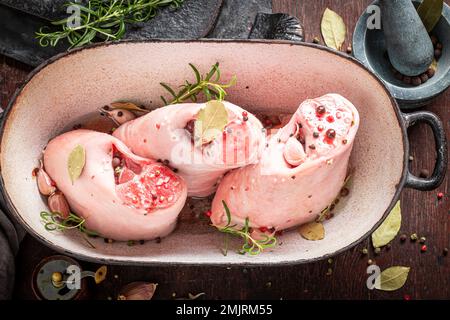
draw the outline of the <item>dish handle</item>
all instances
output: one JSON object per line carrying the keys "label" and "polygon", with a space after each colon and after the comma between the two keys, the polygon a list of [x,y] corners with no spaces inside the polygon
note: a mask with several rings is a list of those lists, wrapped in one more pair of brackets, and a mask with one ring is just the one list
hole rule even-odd
{"label": "dish handle", "polygon": [[447,145],[445,133],[442,122],[436,114],[426,111],[419,111],[415,112],[402,114],[406,128],[408,128],[418,123],[423,122],[430,126],[433,132],[435,143],[436,152],[437,154],[435,166],[431,176],[427,178],[420,178],[411,173],[408,167],[407,172],[405,186],[415,189],[425,191],[436,189],[442,182],[446,174],[448,158],[447,151]]}

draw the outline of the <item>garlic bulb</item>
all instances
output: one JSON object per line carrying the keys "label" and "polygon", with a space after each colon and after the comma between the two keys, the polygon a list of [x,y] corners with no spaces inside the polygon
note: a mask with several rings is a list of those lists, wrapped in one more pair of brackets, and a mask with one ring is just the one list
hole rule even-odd
{"label": "garlic bulb", "polygon": [[128,121],[132,120],[136,118],[135,114],[129,110],[123,109],[112,109],[104,107],[100,109],[101,114],[105,115],[113,121],[116,125],[120,125]]}
{"label": "garlic bulb", "polygon": [[133,282],[124,286],[121,290],[121,292],[118,297],[118,300],[151,300],[156,290],[157,285],[156,283],[140,282]]}
{"label": "garlic bulb", "polygon": [[60,213],[62,218],[66,218],[68,217],[70,213],[70,209],[67,201],[65,197],[62,193],[58,191],[50,195],[48,199],[48,206],[51,212],[53,212]]}

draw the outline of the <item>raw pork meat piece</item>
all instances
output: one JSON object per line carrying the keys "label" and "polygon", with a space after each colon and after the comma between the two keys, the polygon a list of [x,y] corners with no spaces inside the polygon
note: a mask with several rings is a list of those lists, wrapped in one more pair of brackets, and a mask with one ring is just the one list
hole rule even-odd
{"label": "raw pork meat piece", "polygon": [[[86,227],[97,232],[103,237],[118,240],[146,240],[166,236],[174,229],[178,216],[184,205],[187,195],[187,189],[184,180],[175,174],[167,167],[155,161],[134,155],[121,141],[110,135],[88,130],[75,130],[63,134],[51,140],[44,151],[44,162],[45,170],[55,182],[58,188],[65,196],[73,212],[84,218],[86,222]],[[79,178],[72,182],[68,170],[68,161],[70,153],[79,145],[83,147],[85,152],[85,164]]]}

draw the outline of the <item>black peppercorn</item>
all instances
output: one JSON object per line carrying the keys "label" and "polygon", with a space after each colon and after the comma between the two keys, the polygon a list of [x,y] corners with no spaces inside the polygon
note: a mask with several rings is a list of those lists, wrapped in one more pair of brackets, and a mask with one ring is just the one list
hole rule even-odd
{"label": "black peppercorn", "polygon": [[327,109],[323,106],[321,105],[317,107],[316,110],[317,114],[321,115],[325,114],[326,110]]}
{"label": "black peppercorn", "polygon": [[430,177],[429,176],[430,174],[428,170],[426,169],[422,169],[419,174],[419,177],[424,178]]}
{"label": "black peppercorn", "polygon": [[414,76],[416,77],[412,77],[411,80],[411,84],[415,86],[417,86],[421,84],[422,82],[420,77],[418,76]]}
{"label": "black peppercorn", "polygon": [[332,139],[334,139],[336,137],[336,133],[334,129],[328,129],[326,132],[326,134],[327,138]]}
{"label": "black peppercorn", "polygon": [[425,73],[424,73],[420,75],[421,82],[424,83],[429,80],[428,75]]}
{"label": "black peppercorn", "polygon": [[438,42],[438,40],[436,36],[433,35],[429,38],[431,38],[431,43],[432,41],[433,46],[436,46]]}
{"label": "black peppercorn", "polygon": [[434,54],[434,55],[437,60],[441,57],[442,51],[439,49],[435,49]]}
{"label": "black peppercorn", "polygon": [[403,76],[404,77],[400,72],[396,71],[394,75],[396,79],[401,80],[399,81],[403,80]]}
{"label": "black peppercorn", "polygon": [[185,127],[185,131],[186,129],[189,133],[193,134],[194,132],[195,123],[195,119],[192,119],[188,121]]}
{"label": "black peppercorn", "polygon": [[342,197],[346,197],[349,193],[349,189],[345,187],[343,187],[340,192],[340,194]]}

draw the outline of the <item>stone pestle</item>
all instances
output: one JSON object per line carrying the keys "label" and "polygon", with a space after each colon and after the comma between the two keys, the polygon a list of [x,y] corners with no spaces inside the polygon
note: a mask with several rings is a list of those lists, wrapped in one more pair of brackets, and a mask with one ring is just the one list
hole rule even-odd
{"label": "stone pestle", "polygon": [[380,4],[383,30],[385,36],[387,49],[390,60],[394,68],[404,75],[411,76],[416,76],[426,71],[432,63],[434,54],[432,42],[411,0],[380,0]]}

